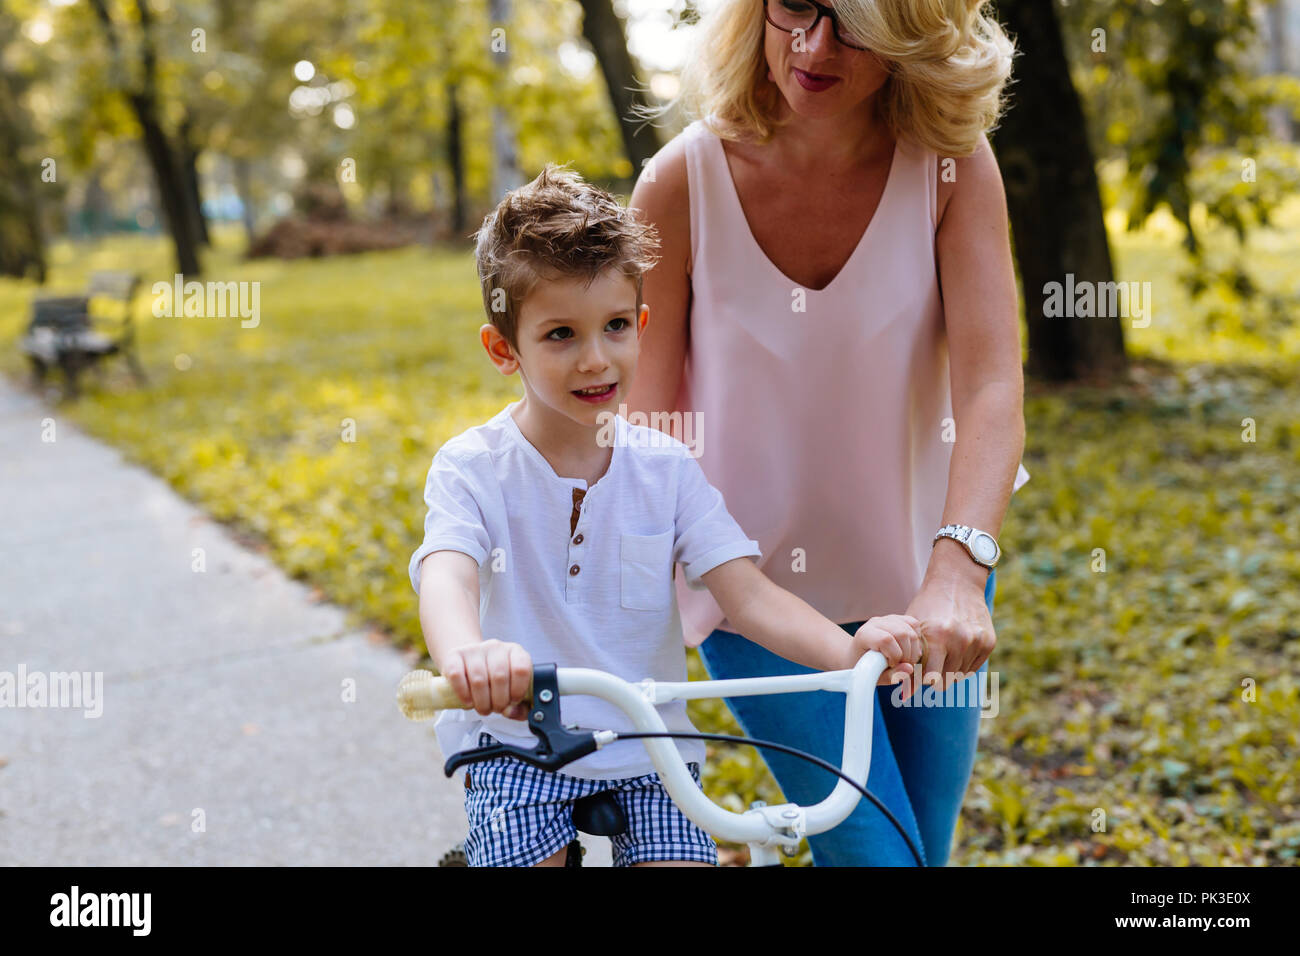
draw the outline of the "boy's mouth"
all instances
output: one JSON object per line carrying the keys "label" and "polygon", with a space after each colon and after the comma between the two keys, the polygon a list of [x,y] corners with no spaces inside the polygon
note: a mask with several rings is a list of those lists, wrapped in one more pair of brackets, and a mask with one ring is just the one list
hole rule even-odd
{"label": "boy's mouth", "polygon": [[606,401],[614,395],[617,383],[607,383],[586,389],[575,390],[570,393],[576,397],[588,403],[598,403]]}

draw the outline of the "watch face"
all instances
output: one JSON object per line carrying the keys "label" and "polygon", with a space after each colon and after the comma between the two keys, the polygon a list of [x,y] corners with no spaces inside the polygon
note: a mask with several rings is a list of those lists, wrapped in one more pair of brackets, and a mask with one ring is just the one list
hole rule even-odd
{"label": "watch face", "polygon": [[993,538],[986,534],[981,533],[974,536],[970,543],[973,552],[981,561],[992,561],[997,553],[996,545]]}

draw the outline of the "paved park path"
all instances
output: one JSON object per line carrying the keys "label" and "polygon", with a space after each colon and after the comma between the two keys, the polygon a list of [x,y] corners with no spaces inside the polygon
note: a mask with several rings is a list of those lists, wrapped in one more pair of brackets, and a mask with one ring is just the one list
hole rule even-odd
{"label": "paved park path", "polygon": [[[463,803],[456,785],[444,777],[431,725],[406,722],[395,705],[395,686],[413,659],[348,627],[343,610],[323,602],[171,490],[165,482],[80,432],[54,408],[0,376],[0,694],[25,672],[28,689],[53,673],[103,673],[100,697],[77,708],[37,707],[17,689],[12,705],[0,704],[0,865],[429,865],[464,834]],[[609,863],[608,840],[589,840],[588,864]],[[54,420],[54,442],[41,440],[47,418]],[[195,549],[203,549],[205,572],[193,571]],[[80,686],[93,695],[94,676]]]}

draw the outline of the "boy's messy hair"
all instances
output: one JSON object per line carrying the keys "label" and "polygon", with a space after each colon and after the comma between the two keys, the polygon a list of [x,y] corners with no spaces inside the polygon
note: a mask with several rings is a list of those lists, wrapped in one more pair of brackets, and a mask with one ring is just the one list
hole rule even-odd
{"label": "boy's messy hair", "polygon": [[485,309],[491,323],[516,350],[520,306],[540,280],[586,277],[588,284],[607,268],[614,268],[635,280],[638,316],[642,305],[642,277],[660,258],[653,252],[660,244],[655,226],[640,219],[638,210],[622,207],[610,193],[581,179],[575,171],[549,162],[535,180],[508,193],[475,234],[477,265]]}

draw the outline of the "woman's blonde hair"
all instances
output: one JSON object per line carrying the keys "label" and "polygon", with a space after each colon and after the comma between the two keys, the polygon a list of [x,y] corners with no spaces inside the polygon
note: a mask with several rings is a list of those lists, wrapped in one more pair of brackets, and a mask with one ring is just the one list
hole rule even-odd
{"label": "woman's blonde hair", "polygon": [[[883,61],[891,73],[878,95],[880,115],[895,137],[907,137],[942,156],[966,156],[976,149],[984,132],[994,128],[1004,108],[1003,90],[1010,73],[1015,46],[985,9],[989,0],[837,0],[834,7],[846,35],[856,37]],[[703,16],[697,26],[692,54],[680,75],[681,88],[676,98],[662,107],[640,108],[639,115],[654,119],[680,106],[690,118],[702,118],[717,135],[733,139],[751,138],[766,144],[781,124],[776,119],[781,93],[768,78],[764,42],[766,24],[763,0],[721,0]]]}

